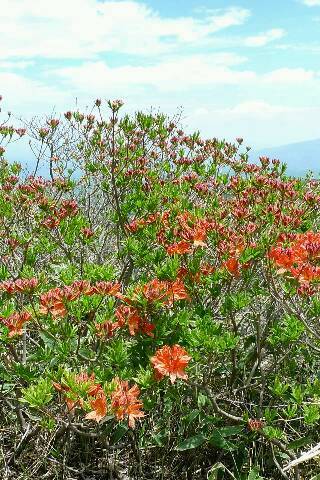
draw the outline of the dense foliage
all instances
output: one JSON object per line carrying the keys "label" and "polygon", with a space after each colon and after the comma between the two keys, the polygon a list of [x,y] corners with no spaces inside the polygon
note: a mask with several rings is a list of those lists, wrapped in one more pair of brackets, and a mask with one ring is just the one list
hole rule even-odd
{"label": "dense foliage", "polygon": [[[158,114],[120,115],[122,102],[114,101],[105,106],[99,99],[90,113],[67,111],[62,118],[33,119],[25,129],[10,127],[10,117],[0,125],[0,292],[0,372],[1,472],[4,479],[64,478],[217,479],[320,479],[320,467],[316,458],[285,468],[319,440],[320,402],[319,356],[320,348],[320,238],[319,223],[320,189],[316,180],[288,178],[281,162],[262,157],[259,165],[249,163],[249,154],[239,138],[234,145],[216,139],[202,140],[199,133],[185,135],[177,120]],[[6,143],[27,135],[37,161],[27,175],[18,164],[6,162]],[[44,178],[37,175],[43,164],[49,174]]]}

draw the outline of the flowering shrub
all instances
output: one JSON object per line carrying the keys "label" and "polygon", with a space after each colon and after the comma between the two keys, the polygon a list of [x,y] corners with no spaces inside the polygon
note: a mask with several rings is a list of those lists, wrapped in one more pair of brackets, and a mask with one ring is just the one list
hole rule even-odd
{"label": "flowering shrub", "polygon": [[[285,469],[305,449],[317,442],[320,416],[320,380],[318,375],[320,343],[319,312],[320,247],[319,226],[320,189],[316,180],[288,178],[282,163],[261,156],[259,165],[249,163],[249,149],[243,148],[241,138],[234,145],[217,139],[203,140],[198,133],[186,135],[175,120],[159,114],[120,115],[121,101],[108,102],[107,110],[99,99],[90,115],[70,110],[60,119],[33,120],[24,131],[10,126],[7,119],[0,127],[1,150],[0,181],[0,336],[1,420],[3,443],[2,472],[15,478],[27,470],[31,478],[82,478],[87,474],[92,478],[119,478],[123,472],[131,478],[241,479],[278,478],[302,478],[320,473],[316,460]],[[5,160],[7,142],[28,134],[34,151],[38,153],[34,167],[26,174],[19,165]],[[37,174],[42,163],[49,172],[45,179]],[[41,460],[35,453],[41,444]]]}

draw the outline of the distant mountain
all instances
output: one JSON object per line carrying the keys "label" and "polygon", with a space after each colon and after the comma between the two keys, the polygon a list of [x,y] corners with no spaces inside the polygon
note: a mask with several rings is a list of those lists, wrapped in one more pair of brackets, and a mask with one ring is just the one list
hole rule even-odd
{"label": "distant mountain", "polygon": [[307,141],[277,147],[267,148],[255,151],[253,150],[249,152],[250,160],[256,162],[260,156],[266,156],[272,159],[275,158],[288,165],[287,173],[291,175],[298,176],[304,175],[307,171],[312,171],[317,178],[320,174],[320,139]]}

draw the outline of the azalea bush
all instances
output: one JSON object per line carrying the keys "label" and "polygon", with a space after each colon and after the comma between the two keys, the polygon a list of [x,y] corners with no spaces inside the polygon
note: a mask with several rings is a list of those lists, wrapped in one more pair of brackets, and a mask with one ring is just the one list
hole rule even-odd
{"label": "azalea bush", "polygon": [[[310,175],[303,179],[289,178],[281,162],[261,156],[259,165],[250,162],[249,150],[240,138],[233,144],[213,138],[204,141],[198,132],[188,135],[182,129],[178,119],[152,113],[121,114],[122,101],[96,102],[91,112],[68,111],[60,118],[36,118],[20,129],[11,125],[9,116],[0,126],[0,337],[1,472],[5,479],[61,478],[218,479],[317,479],[320,471],[316,458],[297,464],[296,459],[319,440],[320,402],[319,354],[320,350],[320,273],[319,184]],[[36,160],[26,170],[6,157],[7,144],[27,135]]]}

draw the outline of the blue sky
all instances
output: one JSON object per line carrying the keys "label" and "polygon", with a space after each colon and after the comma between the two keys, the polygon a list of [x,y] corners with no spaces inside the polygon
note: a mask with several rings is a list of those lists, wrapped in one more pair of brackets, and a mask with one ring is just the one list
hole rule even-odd
{"label": "blue sky", "polygon": [[54,108],[57,113],[80,106],[90,105],[96,99],[122,98],[127,112],[154,107],[172,115],[183,107],[183,122],[187,130],[199,129],[205,137],[218,137],[230,140],[243,135],[246,144],[258,148],[320,138],[320,0],[144,0],[107,1],[85,0],[1,0],[0,94],[4,97],[3,110],[10,110],[17,116],[30,117],[37,114],[50,113]]}

